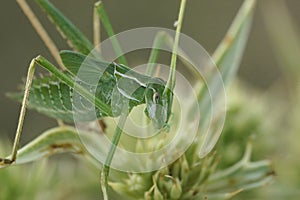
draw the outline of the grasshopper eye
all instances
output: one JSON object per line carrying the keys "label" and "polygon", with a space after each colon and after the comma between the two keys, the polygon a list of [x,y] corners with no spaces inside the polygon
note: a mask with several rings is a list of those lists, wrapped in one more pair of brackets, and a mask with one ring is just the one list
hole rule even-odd
{"label": "grasshopper eye", "polygon": [[153,97],[153,102],[158,103],[158,102],[160,98],[160,96],[158,92],[154,92]]}

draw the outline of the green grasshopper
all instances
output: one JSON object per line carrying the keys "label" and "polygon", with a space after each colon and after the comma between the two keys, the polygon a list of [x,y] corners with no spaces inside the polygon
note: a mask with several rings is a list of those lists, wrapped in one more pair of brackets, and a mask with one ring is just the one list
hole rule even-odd
{"label": "green grasshopper", "polygon": [[[101,2],[96,3],[94,9],[94,45],[55,7],[47,0],[35,0],[36,2],[58,28],[60,32],[67,40],[70,45],[75,51],[63,51],[59,52],[56,46],[26,2],[25,0],[16,0],[48,48],[62,70],[59,69],[42,56],[38,56],[31,61],[28,71],[24,93],[18,93],[11,95],[11,97],[22,102],[21,110],[11,157],[10,159],[0,159],[0,165],[9,165],[15,162],[20,139],[27,105],[28,107],[36,110],[55,119],[67,122],[73,122],[74,109],[72,106],[72,97],[74,92],[79,93],[83,100],[83,104],[94,105],[98,120],[104,117],[115,117],[120,116],[119,124],[116,129],[108,155],[102,171],[102,188],[104,192],[105,199],[107,199],[106,192],[108,186],[107,182],[110,165],[121,135],[123,126],[130,111],[133,107],[142,104],[146,104],[145,114],[151,119],[153,124],[156,129],[162,129],[167,125],[171,112],[175,79],[176,55],[178,46],[179,36],[186,1],[182,0],[181,5],[172,56],[170,73],[168,83],[159,78],[153,77],[153,70],[150,65],[147,70],[147,75],[143,75],[127,67],[127,63],[124,56],[120,56],[118,60],[121,64],[113,63],[106,63],[102,61],[97,57],[93,58],[87,56],[91,51],[100,41],[99,33],[100,23],[100,18],[107,31],[108,35],[113,37],[114,33]],[[76,75],[82,63],[88,63],[88,73],[92,73],[96,71],[102,74],[97,85],[92,85],[80,80],[76,80]],[[33,79],[35,70],[37,64],[48,71],[52,74],[41,78]],[[138,85],[137,89],[132,93],[128,93],[117,85],[120,78],[126,82],[125,86],[131,87],[131,84]],[[84,114],[85,107],[75,108],[75,112],[79,112],[83,113],[80,120],[85,121],[93,120]],[[119,95],[119,100],[117,109],[111,106],[112,95]],[[112,41],[115,51],[121,55],[121,48],[116,39],[112,37]],[[154,49],[149,59],[153,64],[157,56],[157,50]],[[96,91],[94,96],[90,91],[92,87]],[[157,37],[157,41],[161,41],[162,35]],[[125,108],[129,112],[121,112]],[[117,90],[112,91],[116,86]]]}
{"label": "green grasshopper", "polygon": [[[89,104],[83,97],[82,104],[87,104],[86,107],[73,107],[71,101],[74,94],[74,85],[77,84],[76,89],[81,90],[81,95],[92,102],[90,95],[85,90],[95,90],[95,96],[98,100],[95,106],[95,111],[98,119],[105,117],[117,117],[121,114],[124,103],[128,102],[128,112],[135,106],[146,103],[146,108],[145,112],[152,121],[155,128],[160,129],[166,125],[171,112],[171,106],[173,95],[171,90],[165,86],[166,84],[162,79],[144,75],[136,72],[124,65],[115,63],[106,63],[97,59],[90,58],[80,53],[65,50],[60,52],[61,59],[67,71],[58,73],[48,61],[44,57],[39,57],[34,60],[34,64],[38,64],[53,73],[53,75],[35,79],[31,85],[30,94],[28,101],[28,107],[35,109],[40,112],[53,118],[68,122],[74,122],[73,116],[76,112],[80,113],[80,121],[90,121],[94,119],[84,112],[88,110]],[[93,76],[93,74],[102,74],[97,85],[92,85],[84,81],[78,80],[74,81],[77,73],[83,62],[87,68],[84,73]],[[21,101],[24,97],[22,93],[10,94],[10,96],[15,99]],[[118,95],[118,105],[111,106],[112,95]],[[126,87],[132,88],[134,85],[137,89],[131,94],[126,92]],[[119,79],[122,79],[123,87],[117,85]]]}

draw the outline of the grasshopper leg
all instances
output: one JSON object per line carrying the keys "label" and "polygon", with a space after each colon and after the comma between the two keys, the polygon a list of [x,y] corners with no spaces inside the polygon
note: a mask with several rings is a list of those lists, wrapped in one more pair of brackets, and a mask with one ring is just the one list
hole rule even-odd
{"label": "grasshopper leg", "polygon": [[[66,69],[63,64],[59,55],[59,51],[53,40],[51,38],[43,26],[30,7],[26,1],[27,0],[17,0],[17,2],[24,13],[27,17],[34,28],[48,49],[51,54],[54,58],[57,63],[62,70],[66,70]],[[63,121],[59,120],[57,121],[60,126],[64,125]]]}
{"label": "grasshopper leg", "polygon": [[[17,153],[19,148],[19,144],[22,132],[25,117],[27,104],[28,104],[28,99],[31,86],[34,75],[35,69],[37,64],[48,70],[52,72],[57,73],[58,70],[53,71],[48,66],[44,64],[45,60],[42,56],[38,56],[31,61],[29,66],[25,85],[25,89],[20,113],[16,132],[11,155],[11,158],[7,159],[6,158],[4,159],[0,158],[0,166],[6,166],[11,164],[15,162],[17,158]],[[54,65],[50,67],[54,68]]]}
{"label": "grasshopper leg", "polygon": [[10,159],[0,159],[0,165],[9,165],[16,161],[18,148],[19,148],[19,144],[23,126],[25,116],[26,112],[26,108],[27,106],[29,93],[32,82],[33,77],[35,69],[36,63],[37,65],[36,60],[38,58],[34,58],[31,62],[29,67],[28,69],[28,73],[27,75],[25,89],[24,94],[22,102],[22,105],[19,117],[17,128],[14,141],[13,147]]}
{"label": "grasshopper leg", "polygon": [[29,66],[25,85],[25,89],[20,113],[16,132],[12,151],[11,158],[7,159],[0,158],[0,167],[6,166],[11,164],[15,162],[17,158],[17,152],[19,147],[19,143],[22,131],[28,100],[30,90],[36,66],[38,65],[50,72],[59,79],[64,82],[71,87],[76,88],[76,90],[90,102],[95,104],[96,107],[103,111],[104,114],[110,115],[110,109],[105,103],[98,99],[95,99],[94,95],[92,94],[79,84],[75,82],[72,78],[63,73],[55,66],[48,61],[48,60],[41,56],[38,56],[32,60]]}

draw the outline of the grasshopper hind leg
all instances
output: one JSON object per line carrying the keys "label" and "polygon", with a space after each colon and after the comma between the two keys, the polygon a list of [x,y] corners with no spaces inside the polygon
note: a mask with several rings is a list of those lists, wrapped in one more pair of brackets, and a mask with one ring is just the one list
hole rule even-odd
{"label": "grasshopper hind leg", "polygon": [[19,117],[17,128],[13,145],[13,147],[10,159],[4,159],[0,158],[0,166],[6,166],[11,164],[16,161],[18,148],[19,148],[19,144],[23,127],[26,111],[26,109],[28,102],[29,93],[33,78],[36,64],[37,64],[36,60],[39,58],[37,57],[32,60],[28,69],[28,73],[27,75],[25,89],[23,98],[22,103],[22,105]]}

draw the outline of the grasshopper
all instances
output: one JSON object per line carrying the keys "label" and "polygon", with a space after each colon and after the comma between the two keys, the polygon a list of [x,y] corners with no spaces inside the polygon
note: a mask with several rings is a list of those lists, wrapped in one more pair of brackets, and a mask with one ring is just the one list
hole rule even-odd
{"label": "grasshopper", "polygon": [[[186,0],[182,0],[173,48],[170,73],[168,82],[153,76],[153,66],[149,66],[146,75],[141,74],[127,67],[127,62],[124,56],[117,58],[120,64],[114,63],[106,63],[97,57],[93,58],[87,56],[91,51],[100,41],[100,18],[109,36],[113,36],[114,32],[101,2],[95,3],[94,10],[94,45],[53,5],[47,0],[35,0],[35,1],[59,30],[62,35],[68,42],[74,51],[67,50],[59,52],[57,47],[25,0],[16,0],[41,38],[48,48],[61,70],[42,56],[38,56],[32,60],[29,66],[26,81],[24,93],[16,93],[11,95],[12,98],[22,102],[11,158],[0,159],[0,165],[9,165],[15,162],[17,158],[17,153],[27,106],[55,119],[65,122],[73,122],[74,108],[72,106],[72,96],[76,91],[82,98],[83,104],[93,104],[96,112],[98,120],[104,117],[115,117],[120,116],[119,124],[116,129],[108,155],[102,171],[101,178],[102,188],[104,192],[104,198],[107,199],[106,191],[109,184],[107,184],[110,165],[115,151],[121,136],[122,130],[129,112],[134,107],[141,104],[146,104],[145,114],[151,119],[153,124],[156,129],[161,129],[167,126],[171,111],[175,81],[176,54],[178,47],[179,36]],[[83,62],[88,64],[89,73],[93,73],[95,70],[103,74],[99,80],[97,85],[90,85],[84,81],[77,80],[76,74]],[[138,85],[137,89],[132,93],[128,93],[117,85],[120,78],[124,79],[128,87],[132,84]],[[34,79],[34,74],[36,66],[40,66],[52,74],[43,77]],[[112,37],[112,41],[115,52],[122,55],[121,47],[115,37]],[[111,106],[111,101],[112,95],[118,95],[120,105],[116,106],[121,109],[116,109]],[[76,112],[83,112],[81,120],[86,121],[94,120],[87,117],[84,113],[84,107],[74,109]],[[157,49],[153,49],[149,61],[153,64],[157,57]],[[155,41],[159,43],[166,35],[160,33]],[[94,96],[90,91],[91,86],[96,91]],[[121,112],[125,106],[128,112]],[[117,88],[113,94],[113,88]]]}

